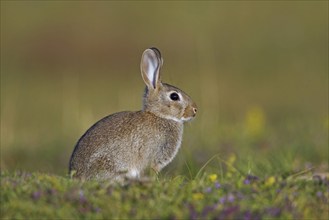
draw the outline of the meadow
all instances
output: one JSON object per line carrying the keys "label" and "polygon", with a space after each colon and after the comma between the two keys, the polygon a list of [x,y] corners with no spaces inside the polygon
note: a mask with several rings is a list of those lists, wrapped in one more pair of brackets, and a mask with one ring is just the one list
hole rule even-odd
{"label": "meadow", "polygon": [[[328,153],[328,1],[260,2],[256,1],[212,2],[131,2],[83,1],[79,2],[1,1],[1,219],[45,218],[120,219],[124,218],[211,219],[328,219],[329,182]],[[198,116],[185,126],[182,146],[175,160],[150,182],[133,182],[125,186],[111,185],[105,182],[80,182],[68,177],[68,162],[76,141],[93,123],[105,116],[118,111],[140,109],[144,87],[139,68],[141,53],[150,46],[158,46],[164,58],[163,80],[186,91],[198,105]]]}

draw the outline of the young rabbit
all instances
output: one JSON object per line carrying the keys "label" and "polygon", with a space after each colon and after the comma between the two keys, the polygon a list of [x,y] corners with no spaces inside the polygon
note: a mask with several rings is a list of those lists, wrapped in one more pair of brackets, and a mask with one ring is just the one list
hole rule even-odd
{"label": "young rabbit", "polygon": [[81,179],[96,179],[101,180],[108,179],[112,181],[123,181],[126,179],[138,179],[146,168],[151,168],[156,172],[158,172],[174,159],[181,144],[183,132],[183,123],[190,120],[195,117],[197,110],[197,106],[188,95],[181,90],[168,84],[161,82],[160,74],[160,70],[163,64],[163,60],[159,50],[155,48],[145,49],[142,55],[141,64],[141,73],[146,86],[143,98],[143,107],[141,111],[132,112],[128,111],[116,113],[103,118],[86,131],[86,133],[80,138],[75,147],[70,159],[69,170],[72,176]]}

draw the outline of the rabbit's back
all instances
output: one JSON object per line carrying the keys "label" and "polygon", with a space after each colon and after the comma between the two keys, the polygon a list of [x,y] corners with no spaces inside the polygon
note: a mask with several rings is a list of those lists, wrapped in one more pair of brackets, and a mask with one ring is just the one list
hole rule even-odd
{"label": "rabbit's back", "polygon": [[182,124],[171,121],[158,117],[151,113],[142,111],[137,112],[121,112],[105,117],[92,126],[79,140],[75,148],[70,161],[70,171],[75,171],[75,177],[87,179],[95,177],[101,179],[115,178],[121,174],[123,175],[138,176],[140,171],[144,170],[147,166],[151,165],[158,154],[163,153],[162,147],[167,146],[170,142],[170,146],[176,147],[181,140],[174,138],[182,135]]}

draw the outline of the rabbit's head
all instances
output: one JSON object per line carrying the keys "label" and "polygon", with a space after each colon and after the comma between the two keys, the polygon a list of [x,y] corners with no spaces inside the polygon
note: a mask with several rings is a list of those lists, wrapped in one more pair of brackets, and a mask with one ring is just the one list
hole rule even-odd
{"label": "rabbit's head", "polygon": [[143,101],[143,110],[148,111],[160,117],[167,119],[173,120],[179,122],[183,122],[188,121],[194,118],[196,114],[197,110],[197,106],[189,96],[181,90],[175,87],[165,83],[161,83],[160,70],[163,64],[163,60],[161,54],[159,50],[155,48],[151,48],[145,50],[142,56],[141,63],[141,71],[142,77],[146,85]]}

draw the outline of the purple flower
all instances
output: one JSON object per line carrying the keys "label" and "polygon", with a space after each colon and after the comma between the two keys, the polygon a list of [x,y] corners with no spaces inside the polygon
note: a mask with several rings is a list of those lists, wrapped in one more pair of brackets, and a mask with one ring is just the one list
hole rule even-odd
{"label": "purple flower", "polygon": [[92,209],[95,210],[93,211],[97,213],[101,212],[101,208],[97,207],[96,207]]}
{"label": "purple flower", "polygon": [[215,188],[217,189],[221,188],[221,184],[219,182],[215,182]]}
{"label": "purple flower", "polygon": [[251,183],[256,181],[260,179],[256,176],[251,175],[247,175],[243,182],[243,183],[247,185],[251,184]]}
{"label": "purple flower", "polygon": [[220,198],[218,202],[221,204],[224,204],[226,201],[226,197],[224,196]]}
{"label": "purple flower", "polygon": [[244,215],[244,220],[252,220],[253,218],[252,217],[252,213],[250,211],[246,211]]}
{"label": "purple flower", "polygon": [[84,193],[81,189],[79,192],[79,199],[80,203],[87,203],[87,200],[85,196],[84,197]]}
{"label": "purple flower", "polygon": [[239,211],[239,207],[237,206],[231,206],[233,207],[229,207],[224,210],[223,209],[222,216],[223,214],[223,219],[227,219],[228,217],[229,216]]}
{"label": "purple flower", "polygon": [[268,208],[267,211],[268,214],[273,217],[279,217],[281,213],[281,209],[276,207],[270,207],[272,208]]}
{"label": "purple flower", "polygon": [[248,185],[252,182],[250,180],[246,178],[243,182],[245,185]]}
{"label": "purple flower", "polygon": [[203,210],[202,211],[201,215],[204,217],[205,217],[215,209],[215,207],[213,206],[205,206]]}
{"label": "purple flower", "polygon": [[212,188],[211,187],[207,187],[205,190],[206,193],[210,193],[212,190]]}
{"label": "purple flower", "polygon": [[229,194],[228,198],[227,198],[229,202],[234,202],[235,198],[234,195],[230,194]]}
{"label": "purple flower", "polygon": [[32,199],[36,200],[40,199],[40,198],[42,194],[43,193],[39,190],[32,193]]}
{"label": "purple flower", "polygon": [[193,205],[191,204],[188,205],[189,213],[189,219],[197,219],[198,218],[198,214],[195,209]]}

